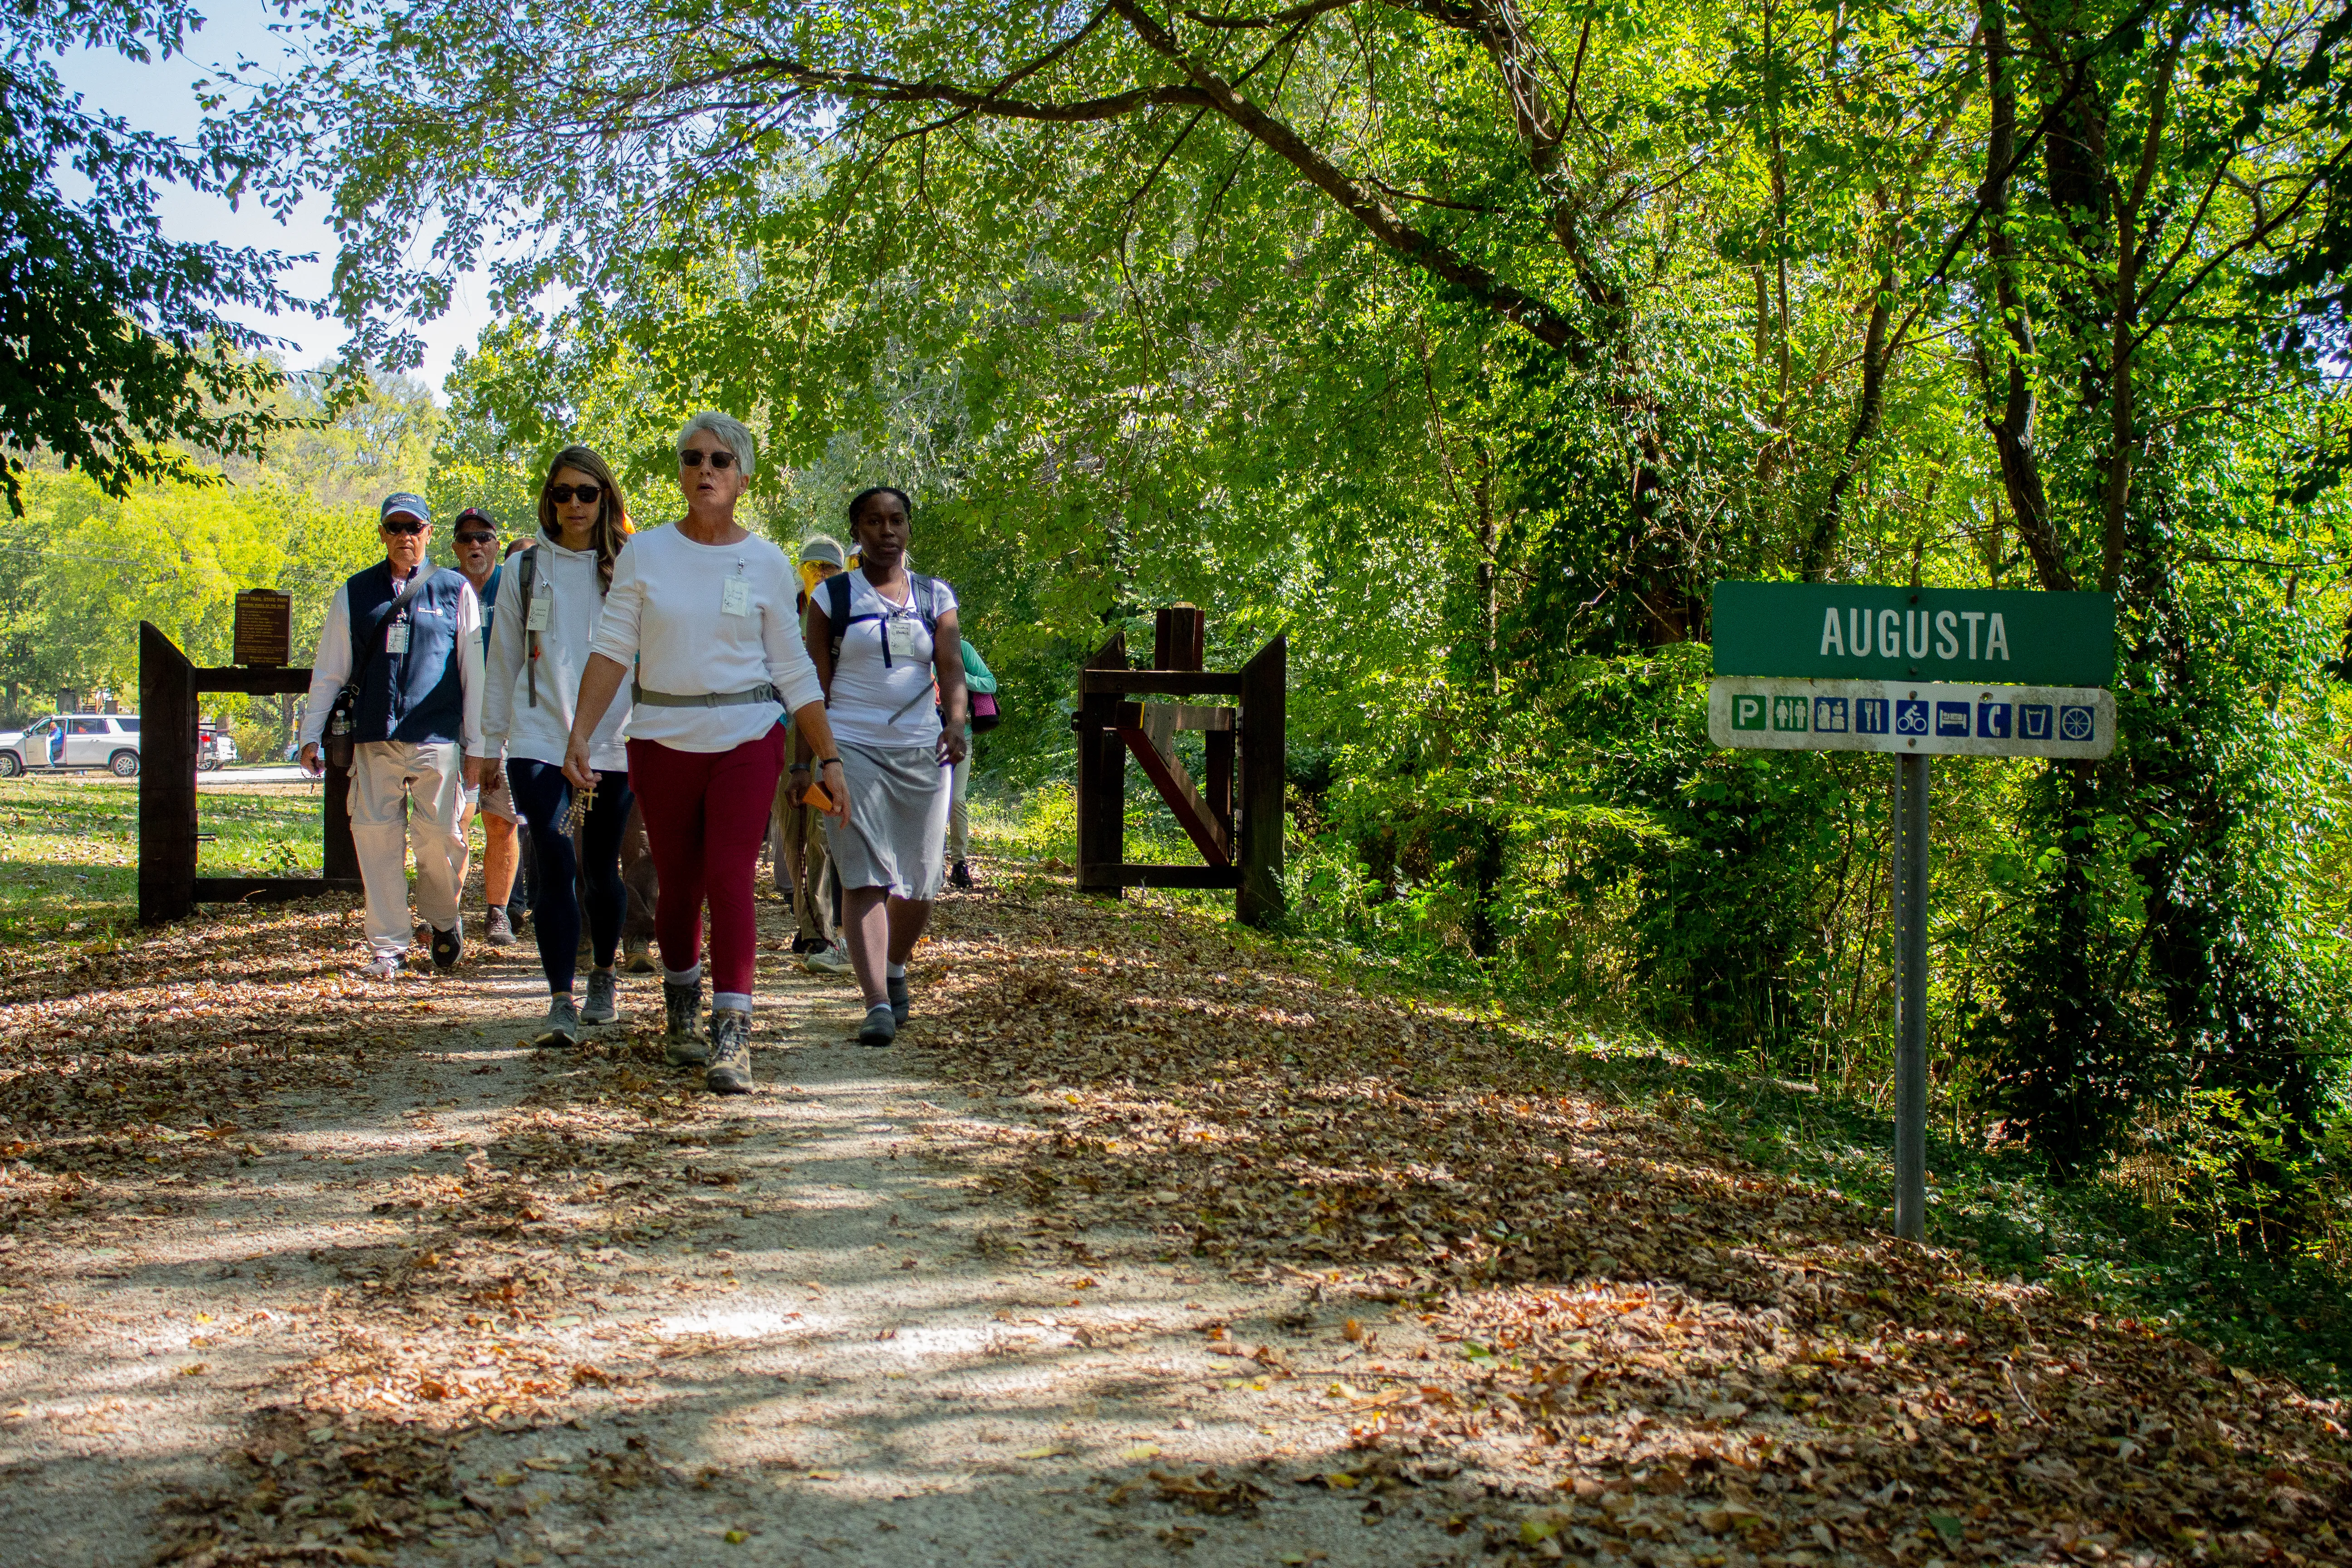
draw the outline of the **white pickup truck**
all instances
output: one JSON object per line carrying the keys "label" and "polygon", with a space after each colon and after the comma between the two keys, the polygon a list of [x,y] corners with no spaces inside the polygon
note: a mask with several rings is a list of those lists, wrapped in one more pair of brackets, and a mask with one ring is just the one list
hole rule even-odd
{"label": "white pickup truck", "polygon": [[0,732],[0,777],[13,777],[29,771],[51,772],[103,768],[122,778],[135,777],[140,770],[140,719],[137,715],[69,714],[47,717],[20,731]]}

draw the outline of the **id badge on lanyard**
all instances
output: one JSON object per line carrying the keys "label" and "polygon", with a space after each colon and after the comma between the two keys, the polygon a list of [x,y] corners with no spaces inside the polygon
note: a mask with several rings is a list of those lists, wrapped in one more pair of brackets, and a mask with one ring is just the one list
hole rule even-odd
{"label": "id badge on lanyard", "polygon": [[552,595],[552,584],[543,583],[536,585],[527,613],[526,629],[532,632],[543,632],[547,630],[551,620]]}
{"label": "id badge on lanyard", "polygon": [[722,588],[722,613],[728,616],[740,617],[749,616],[751,612],[751,588],[747,579],[740,575],[741,567],[739,563],[737,575],[729,579]]}
{"label": "id badge on lanyard", "polygon": [[386,637],[386,653],[393,655],[404,655],[408,651],[410,640],[410,626],[405,615],[387,629]]}
{"label": "id badge on lanyard", "polygon": [[892,659],[914,658],[916,652],[915,642],[916,617],[910,611],[903,615],[893,612],[888,618],[887,626],[887,650]]}

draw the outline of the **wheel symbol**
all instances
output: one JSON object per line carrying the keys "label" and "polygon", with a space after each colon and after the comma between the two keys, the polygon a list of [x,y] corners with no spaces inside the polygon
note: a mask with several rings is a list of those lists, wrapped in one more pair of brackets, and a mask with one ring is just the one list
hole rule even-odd
{"label": "wheel symbol", "polygon": [[2094,711],[2090,707],[2063,707],[2060,711],[2060,731],[2063,739],[2069,742],[2083,742],[2093,739],[2095,731]]}

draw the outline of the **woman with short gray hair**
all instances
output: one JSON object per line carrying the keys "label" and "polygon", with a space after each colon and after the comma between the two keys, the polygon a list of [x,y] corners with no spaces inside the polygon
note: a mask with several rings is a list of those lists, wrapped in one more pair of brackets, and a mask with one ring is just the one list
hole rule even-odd
{"label": "woman with short gray hair", "polygon": [[[751,432],[727,415],[706,411],[688,420],[677,441],[685,516],[671,526],[636,533],[621,552],[582,682],[564,772],[579,789],[594,787],[591,737],[626,678],[633,681],[626,758],[659,881],[655,926],[665,970],[668,1059],[674,1065],[701,1065],[713,1092],[743,1094],[752,1089],[750,1035],[756,939],[753,879],[786,749],[778,719],[789,711],[798,731],[816,751],[823,782],[834,802],[847,798],[821,685],[800,641],[796,576],[779,547],[738,525],[734,512],[756,461]],[[708,901],[714,994],[708,1043],[700,1026],[703,908]]]}

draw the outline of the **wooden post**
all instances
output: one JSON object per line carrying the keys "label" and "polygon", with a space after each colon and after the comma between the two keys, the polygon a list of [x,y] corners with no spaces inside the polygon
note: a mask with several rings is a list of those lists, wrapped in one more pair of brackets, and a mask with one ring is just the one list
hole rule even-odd
{"label": "wooden post", "polygon": [[1240,808],[1236,858],[1243,874],[1236,900],[1236,915],[1244,923],[1263,927],[1272,924],[1286,910],[1283,889],[1286,773],[1286,634],[1276,637],[1241,670]]}
{"label": "wooden post", "polygon": [[1181,603],[1157,611],[1152,668],[1197,671],[1202,669],[1205,652],[1205,612],[1195,606]]}
{"label": "wooden post", "polygon": [[[1120,868],[1124,858],[1124,794],[1127,746],[1118,731],[1120,701],[1118,693],[1087,693],[1082,676],[1078,712],[1075,717],[1078,739],[1076,889],[1113,898],[1121,897]],[[1088,669],[1123,669],[1128,666],[1123,631],[1109,637],[1082,667]]]}
{"label": "wooden post", "polygon": [[142,924],[155,924],[184,918],[193,911],[197,854],[195,769],[197,691],[194,667],[172,640],[151,624],[142,622],[140,628],[141,764],[139,788],[139,917]]}

